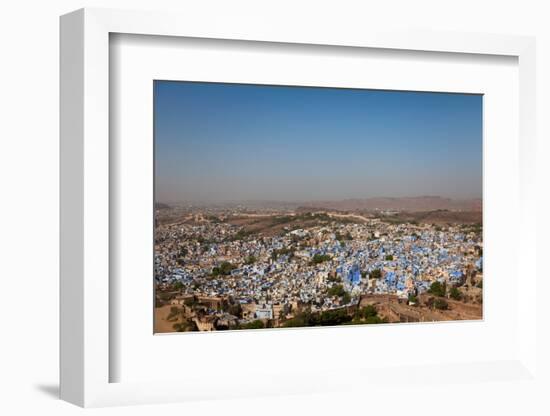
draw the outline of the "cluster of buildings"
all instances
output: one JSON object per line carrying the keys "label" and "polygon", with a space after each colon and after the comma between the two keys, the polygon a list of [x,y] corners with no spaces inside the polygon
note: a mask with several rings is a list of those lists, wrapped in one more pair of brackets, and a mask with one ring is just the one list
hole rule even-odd
{"label": "cluster of buildings", "polygon": [[373,219],[360,223],[346,223],[338,222],[297,229],[285,228],[283,232],[275,236],[265,236],[245,233],[240,227],[214,220],[196,224],[161,225],[156,228],[155,245],[155,276],[157,288],[179,286],[182,295],[209,298],[231,299],[242,306],[244,320],[288,318],[301,305],[307,304],[314,311],[322,311],[357,303],[362,294],[394,294],[402,298],[426,292],[433,281],[455,285],[463,284],[468,273],[482,267],[481,252],[482,247],[481,234],[465,225],[439,226],[427,224],[390,224]]}

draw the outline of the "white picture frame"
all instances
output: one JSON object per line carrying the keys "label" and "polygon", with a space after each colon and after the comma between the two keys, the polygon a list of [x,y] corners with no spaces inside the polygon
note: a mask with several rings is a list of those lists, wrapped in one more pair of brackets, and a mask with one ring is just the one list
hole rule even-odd
{"label": "white picture frame", "polygon": [[[205,380],[197,376],[174,382],[113,382],[110,367],[118,358],[111,348],[110,311],[114,308],[109,279],[112,266],[109,249],[112,220],[110,201],[110,173],[115,169],[110,158],[110,113],[109,34],[145,35],[309,45],[329,45],[342,48],[372,48],[388,50],[428,51],[446,54],[501,55],[518,58],[519,72],[519,201],[517,256],[530,290],[520,289],[514,318],[523,322],[519,327],[517,353],[505,360],[456,364],[451,361],[417,367],[422,374],[404,379],[406,384],[426,382],[445,369],[454,371],[458,379],[474,382],[490,379],[536,380],[536,320],[521,317],[536,316],[535,290],[537,275],[534,263],[526,261],[531,254],[527,244],[536,240],[535,198],[535,42],[533,38],[503,35],[386,31],[376,28],[344,31],[312,26],[306,31],[300,26],[283,27],[258,20],[227,21],[221,18],[207,23],[186,15],[97,9],[83,9],[61,17],[61,340],[61,398],[84,407],[190,400],[201,398],[248,396],[258,394],[302,393],[348,389],[355,381],[349,368],[331,370],[330,376],[341,381],[330,385],[319,382],[319,374],[304,374],[289,380],[282,375],[274,376],[265,386],[253,381],[225,389],[204,390]],[[378,380],[404,374],[395,369],[385,367],[377,369],[370,368],[366,377]],[[286,388],[272,388],[284,381]]]}

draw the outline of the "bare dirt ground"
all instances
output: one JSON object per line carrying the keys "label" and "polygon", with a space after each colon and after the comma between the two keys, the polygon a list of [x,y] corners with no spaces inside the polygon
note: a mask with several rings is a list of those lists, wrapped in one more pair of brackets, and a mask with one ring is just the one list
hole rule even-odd
{"label": "bare dirt ground", "polygon": [[390,295],[366,295],[361,299],[360,306],[362,307],[371,304],[375,305],[381,316],[385,318],[390,322],[425,322],[442,321],[465,320],[478,320],[482,319],[482,305],[477,303],[467,303],[450,299],[444,299],[448,304],[448,310],[438,310],[426,306],[426,301],[432,296],[428,295],[421,295],[419,298],[420,304],[416,306],[410,306],[404,301],[400,301],[396,296]]}
{"label": "bare dirt ground", "polygon": [[240,215],[226,219],[226,222],[235,225],[243,227],[246,232],[266,236],[270,236],[279,235],[291,229],[308,228],[329,223],[333,220],[328,214],[315,214],[311,215],[307,214],[293,215],[259,215]]}
{"label": "bare dirt ground", "polygon": [[159,307],[155,308],[154,313],[154,333],[161,333],[174,332],[173,325],[177,323],[182,323],[181,317],[178,316],[178,318],[172,321],[169,321],[166,319],[170,313],[172,305],[166,305]]}
{"label": "bare dirt ground", "polygon": [[428,224],[482,224],[482,211],[459,211],[437,210],[433,211],[417,212],[401,212],[395,215],[381,217],[381,220],[392,223],[408,223],[412,222]]}

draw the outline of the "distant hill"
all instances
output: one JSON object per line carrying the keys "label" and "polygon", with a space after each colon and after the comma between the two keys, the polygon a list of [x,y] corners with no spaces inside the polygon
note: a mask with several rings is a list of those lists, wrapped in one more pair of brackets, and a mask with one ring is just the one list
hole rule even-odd
{"label": "distant hill", "polygon": [[262,210],[266,209],[281,210],[313,211],[318,210],[349,211],[371,211],[390,210],[412,212],[421,212],[441,210],[458,211],[482,211],[482,199],[454,199],[437,196],[418,196],[416,197],[377,197],[361,199],[330,200],[320,201],[286,201],[254,200],[207,202],[192,201],[169,204],[157,202],[154,207],[158,210],[181,207],[232,209],[239,209],[243,208],[254,210]]}
{"label": "distant hill", "polygon": [[364,211],[387,210],[393,210],[413,212],[420,211],[446,210],[457,211],[482,211],[482,199],[468,199],[462,200],[439,197],[440,196],[420,196],[418,197],[379,197],[363,199],[351,199],[336,201],[315,201],[302,203],[301,206],[305,208],[319,208],[343,211]]}

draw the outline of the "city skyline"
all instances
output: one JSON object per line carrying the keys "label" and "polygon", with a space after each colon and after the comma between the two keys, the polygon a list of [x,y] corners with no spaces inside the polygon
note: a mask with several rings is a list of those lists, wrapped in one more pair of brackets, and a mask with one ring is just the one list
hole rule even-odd
{"label": "city skyline", "polygon": [[155,81],[155,198],[157,202],[302,201],[358,199],[378,197],[410,197],[432,195],[456,199],[479,199],[482,195],[482,95],[297,87],[191,82]]}

